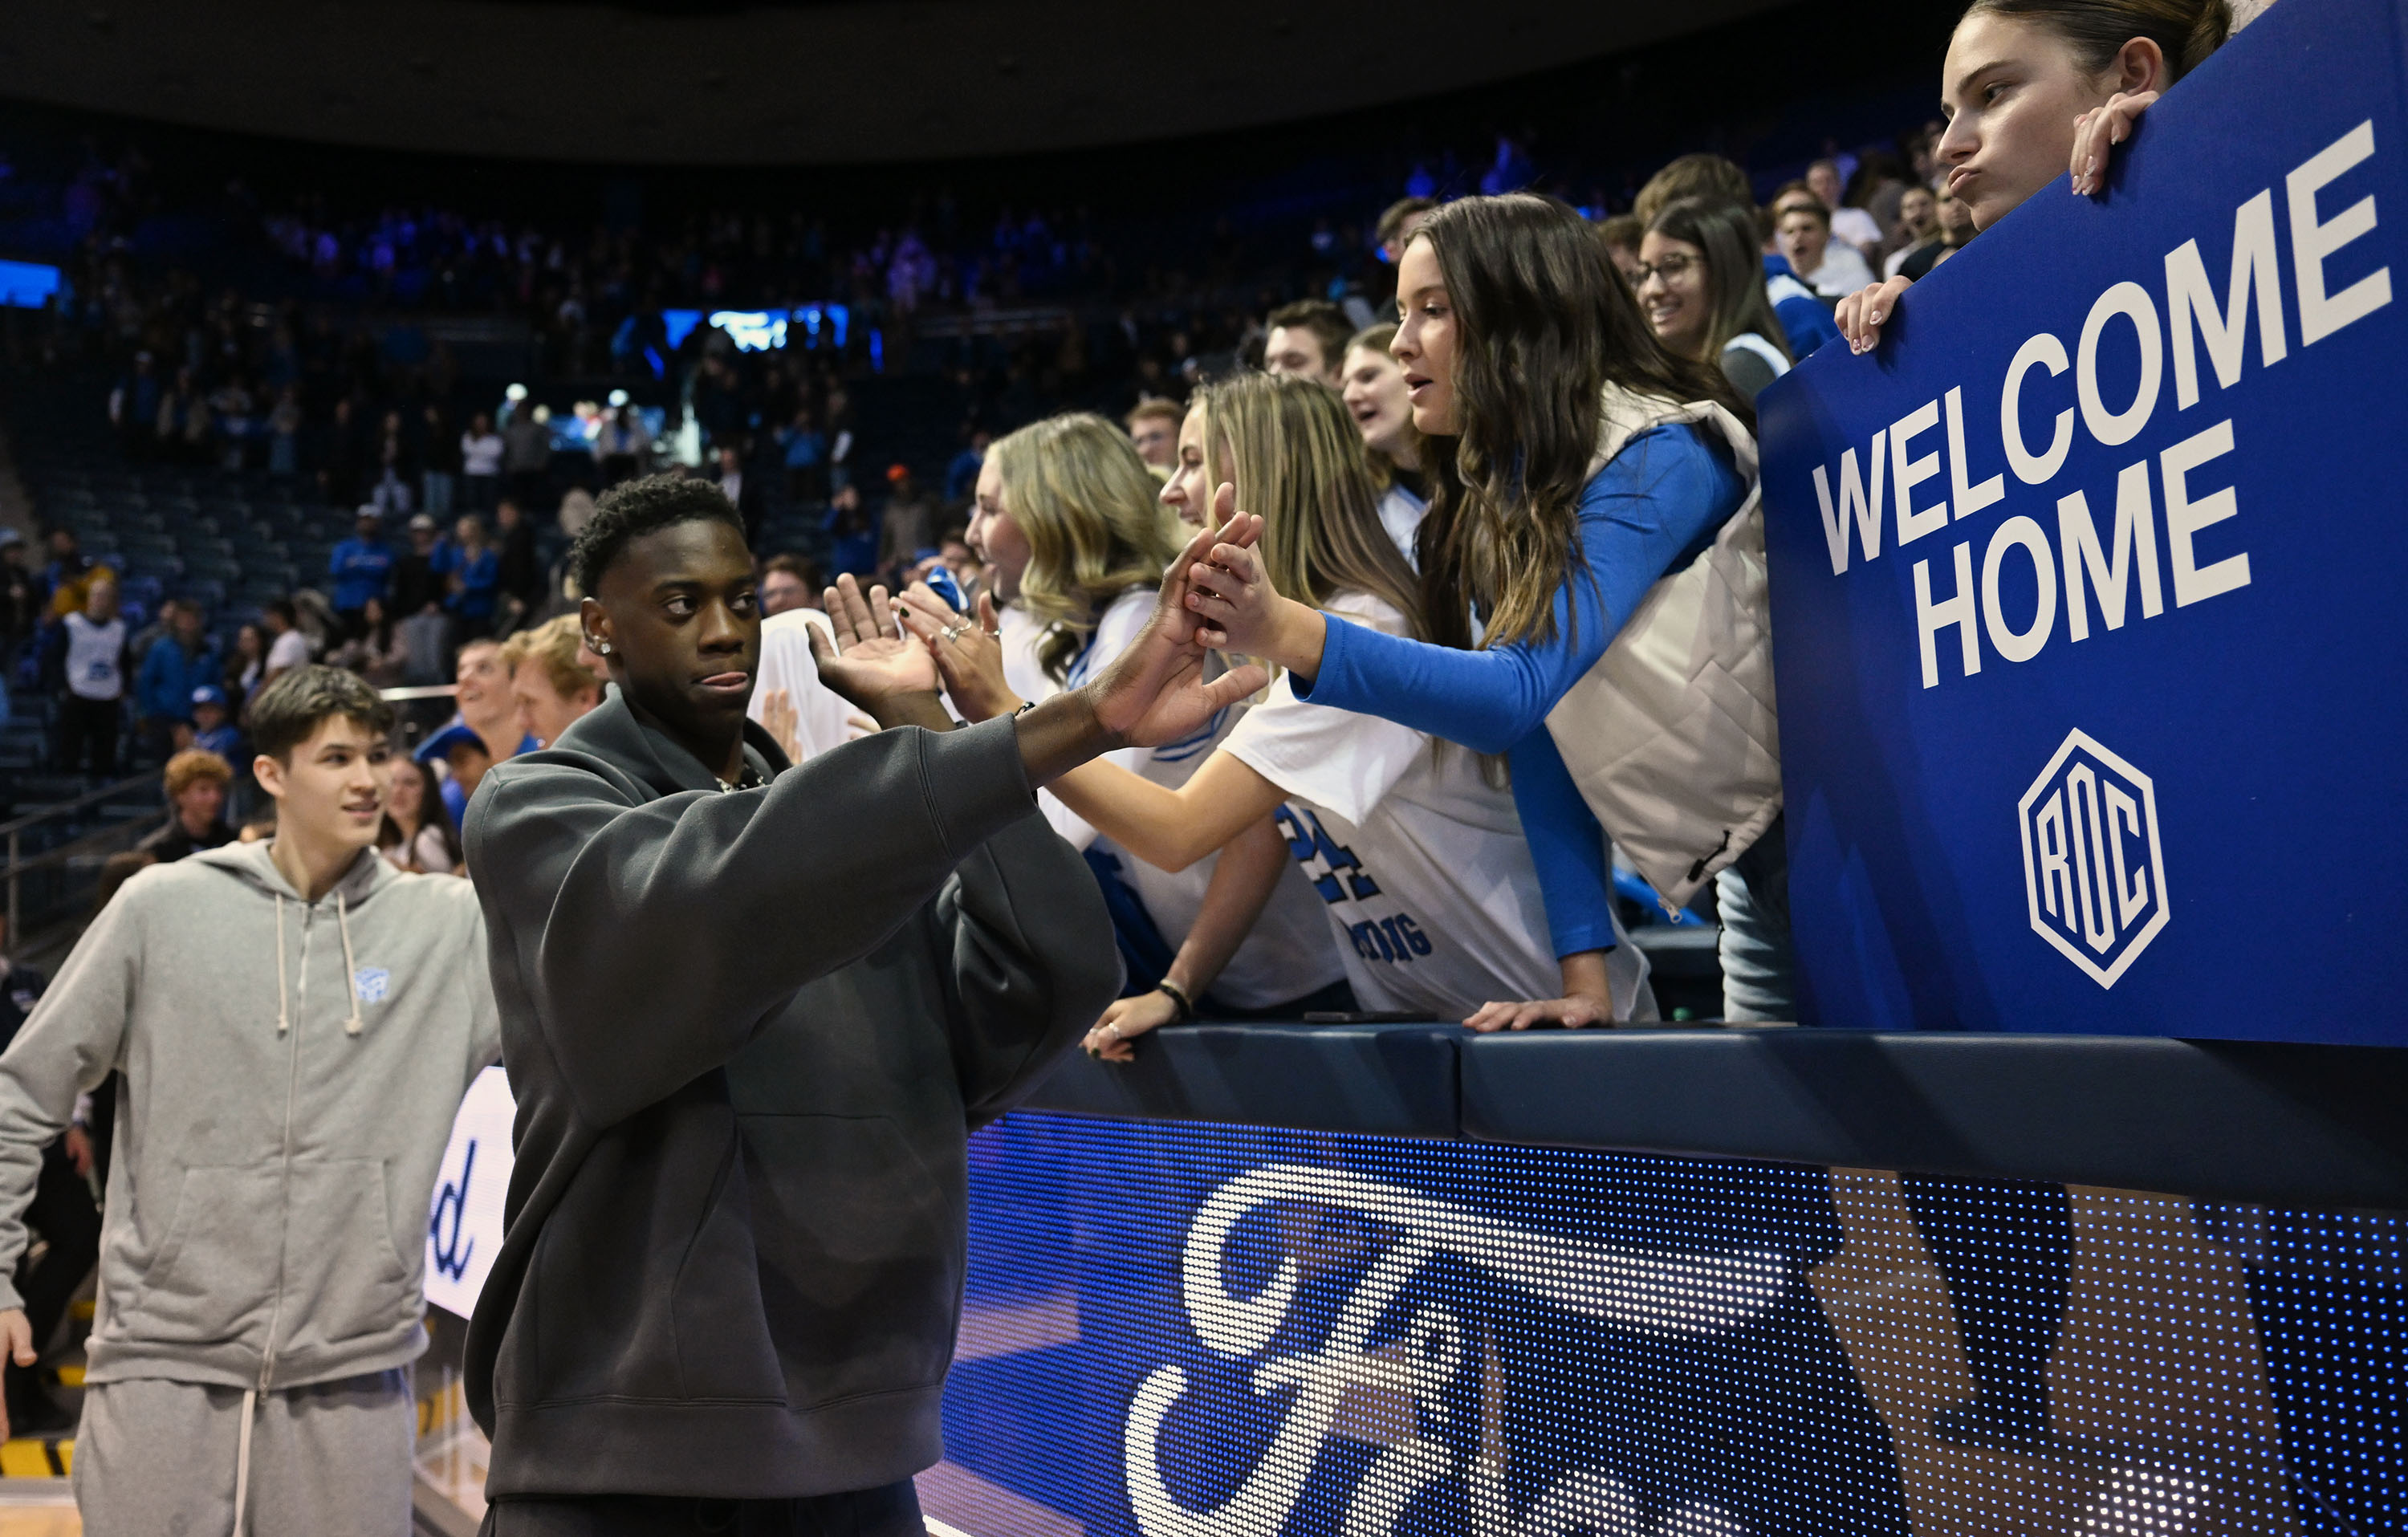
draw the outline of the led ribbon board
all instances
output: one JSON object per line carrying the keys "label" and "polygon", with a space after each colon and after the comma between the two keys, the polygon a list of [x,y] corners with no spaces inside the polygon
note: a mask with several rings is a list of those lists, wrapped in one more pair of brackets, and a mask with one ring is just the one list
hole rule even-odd
{"label": "led ribbon board", "polygon": [[2256,1537],[2392,1530],[2408,1513],[2398,1382],[2407,1301],[2399,1216],[2234,1207],[2135,1192],[1207,1126],[1138,1123],[1019,1113],[972,1142],[969,1277],[945,1411],[946,1461],[919,1479],[931,1528],[996,1537],[1859,1537],[1999,1532],[2028,1537]]}
{"label": "led ribbon board", "polygon": [[1871,357],[1828,347],[1760,400],[1777,681],[1802,1013],[1808,1023],[2408,1043],[2408,830],[2400,791],[2408,651],[2400,594],[2408,302],[2408,112],[2403,112],[2402,11],[2379,0],[2292,0],[2272,7],[2150,109],[2098,200],[2073,197],[2061,177],[1913,287]]}

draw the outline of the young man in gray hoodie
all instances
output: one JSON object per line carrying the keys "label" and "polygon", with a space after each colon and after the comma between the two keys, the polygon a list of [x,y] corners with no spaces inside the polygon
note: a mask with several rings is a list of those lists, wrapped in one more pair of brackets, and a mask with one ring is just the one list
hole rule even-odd
{"label": "young man in gray hoodie", "polygon": [[251,708],[257,782],[278,803],[273,842],[228,845],[136,874],[102,911],[0,1062],[0,1346],[29,1364],[38,1344],[7,1280],[27,1241],[22,1214],[38,1181],[41,1150],[65,1127],[79,1094],[123,1072],[102,1239],[101,1281],[73,1472],[85,1531],[98,1537],[181,1532],[290,1537],[409,1532],[415,1414],[406,1366],[423,1350],[422,1269],[431,1192],[457,1107],[470,1080],[498,1054],[498,1027],[479,909],[466,880],[396,873],[373,849],[390,783],[391,709],[357,676],[327,667],[300,667],[264,687]]}
{"label": "young man in gray hoodie", "polygon": [[968,1131],[1010,1108],[1094,1022],[1120,983],[1111,923],[1086,863],[1037,815],[1033,788],[1111,748],[1176,740],[1261,683],[1259,668],[1203,682],[1203,654],[1174,599],[1101,680],[1007,719],[950,730],[928,653],[847,590],[844,654],[821,654],[822,675],[888,728],[789,768],[774,740],[744,718],[761,648],[755,570],[736,512],[713,483],[662,477],[613,488],[571,553],[588,641],[611,666],[612,694],[547,749],[496,767],[470,806],[466,840],[487,916],[518,1122],[505,1241],[478,1302],[466,1350],[469,1406],[493,1437],[488,1537],[604,1537],[701,1530],[920,1537],[911,1475],[940,1457],[939,1401],[953,1343],[964,1265]]}

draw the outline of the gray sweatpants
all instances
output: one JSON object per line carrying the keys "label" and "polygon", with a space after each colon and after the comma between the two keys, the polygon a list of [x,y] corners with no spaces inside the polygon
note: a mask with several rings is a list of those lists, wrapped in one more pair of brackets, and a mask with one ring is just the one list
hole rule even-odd
{"label": "gray sweatpants", "polygon": [[237,1389],[158,1379],[116,1380],[88,1387],[74,1448],[73,1483],[86,1537],[408,1537],[411,1530],[412,1460],[417,1413],[406,1369],[394,1370],[262,1395],[252,1420],[245,1534],[234,1531],[237,1464],[245,1394]]}

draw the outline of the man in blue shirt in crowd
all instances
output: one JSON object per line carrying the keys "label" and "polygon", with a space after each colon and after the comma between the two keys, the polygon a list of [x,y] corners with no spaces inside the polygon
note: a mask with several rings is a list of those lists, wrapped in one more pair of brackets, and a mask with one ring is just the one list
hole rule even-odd
{"label": "man in blue shirt in crowd", "polygon": [[394,556],[382,536],[380,512],[372,505],[359,508],[354,537],[337,545],[330,557],[329,573],[334,582],[333,606],[346,636],[357,636],[366,630],[365,609],[369,599],[385,599]]}
{"label": "man in blue shirt in crowd", "polygon": [[165,607],[165,632],[151,644],[142,658],[135,687],[136,708],[144,741],[153,756],[163,758],[174,749],[174,727],[190,720],[194,691],[217,682],[223,668],[218,649],[205,633],[205,616],[198,603],[171,599]]}

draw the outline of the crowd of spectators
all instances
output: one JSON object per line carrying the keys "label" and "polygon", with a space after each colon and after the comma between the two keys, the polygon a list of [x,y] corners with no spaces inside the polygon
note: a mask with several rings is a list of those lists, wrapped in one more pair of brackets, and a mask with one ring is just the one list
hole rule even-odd
{"label": "crowd of spectators", "polygon": [[[110,360],[106,412],[124,461],[268,478],[329,509],[357,509],[351,534],[296,592],[230,619],[172,596],[127,621],[117,570],[80,553],[72,529],[52,528],[38,568],[6,552],[11,637],[26,647],[18,673],[52,697],[57,766],[104,779],[120,768],[120,740],[143,763],[238,732],[243,701],[263,682],[311,655],[351,667],[385,688],[444,683],[465,641],[526,629],[564,605],[554,557],[607,485],[666,467],[717,480],[764,555],[773,605],[816,604],[819,583],[845,571],[898,584],[937,566],[968,572],[969,496],[992,438],[1064,405],[1100,405],[1124,419],[1142,459],[1168,473],[1186,397],[1198,382],[1248,365],[1339,384],[1349,342],[1388,300],[1379,285],[1434,197],[1411,194],[1341,236],[1322,223],[1312,243],[1331,275],[1317,294],[1158,332],[1125,305],[1099,348],[1074,312],[1062,333],[965,357],[924,357],[912,426],[937,449],[866,470],[854,395],[873,387],[858,325],[843,349],[794,326],[779,350],[748,350],[708,324],[672,344],[654,329],[662,298],[710,304],[768,294],[829,294],[889,319],[931,306],[1038,295],[1112,297],[1112,267],[1082,220],[1005,210],[966,248],[959,215],[942,199],[925,212],[937,242],[909,224],[853,251],[832,251],[824,224],[802,217],[704,217],[665,240],[597,232],[588,240],[431,210],[340,221],[319,199],[257,219],[262,238],[314,280],[373,303],[498,309],[617,327],[606,357],[573,338],[551,372],[663,370],[652,409],[620,387],[553,410],[522,383],[501,395],[464,376],[446,344],[399,355],[357,311],[205,290],[182,270],[146,280],[108,240],[105,208],[69,287],[81,342]],[[1819,159],[1757,203],[1755,178],[1719,156],[1686,156],[1650,182],[1632,212],[1602,217],[1599,232],[1660,331],[1688,352],[1711,348],[1751,393],[1830,336],[1830,303],[1883,272],[1919,276],[1971,233],[1933,173],[1934,123],[1854,155]],[[1746,212],[1727,230],[1703,233],[1701,196]],[[82,179],[134,197],[142,171],[138,155],[109,177]],[[1203,294],[1212,273],[1149,281]]]}
{"label": "crowd of spectators", "polygon": [[[1200,384],[1250,366],[1339,387],[1391,480],[1391,526],[1409,526],[1418,452],[1372,325],[1390,309],[1394,263],[1443,189],[1417,165],[1402,198],[1354,224],[1320,217],[1295,251],[1268,252],[1223,222],[1191,264],[1125,272],[1086,212],[1005,208],[974,220],[942,193],[855,244],[802,211],[696,213],[673,229],[567,229],[423,208],[345,213],[321,194],[272,208],[234,182],[214,212],[222,240],[274,258],[249,291],[138,262],[125,235],[163,197],[137,151],[88,162],[62,195],[86,234],[36,349],[14,348],[105,392],[112,447],[125,465],[268,482],[351,524],[320,568],[255,607],[170,591],[128,604],[122,571],[80,551],[72,526],[48,527],[38,563],[22,539],[0,534],[14,685],[46,697],[55,768],[103,782],[124,768],[217,754],[236,806],[244,806],[243,706],[263,683],[308,659],[332,661],[387,689],[458,687],[509,700],[518,672],[552,705],[578,697],[548,653],[506,654],[571,605],[559,557],[608,485],[665,468],[716,481],[762,556],[767,611],[816,607],[822,584],[845,572],[899,587],[940,571],[974,596],[983,570],[968,536],[974,486],[995,438],[1066,407],[1109,411],[1156,475],[1174,474],[1187,398]],[[1833,301],[1881,274],[1922,275],[1971,234],[1934,171],[1934,122],[1785,178],[1704,154],[1684,157],[1639,190],[1627,213],[1585,207],[1659,335],[1753,393],[1830,337]],[[417,803],[397,812],[396,844],[415,869],[452,862],[428,835],[495,756],[501,706],[469,727],[466,702],[447,735],[431,705],[414,716],[433,747]],[[532,328],[525,377],[509,384],[465,367],[452,344],[388,323],[408,312],[504,315]],[[799,303],[807,297],[851,323],[788,327],[770,348],[706,323],[672,339],[664,310]],[[1028,333],[913,342],[919,318],[1050,305],[1046,323]],[[1478,184],[1492,193],[1541,178],[1522,147],[1506,139]],[[890,400],[877,442],[859,403]],[[546,740],[531,717],[513,739]]]}

